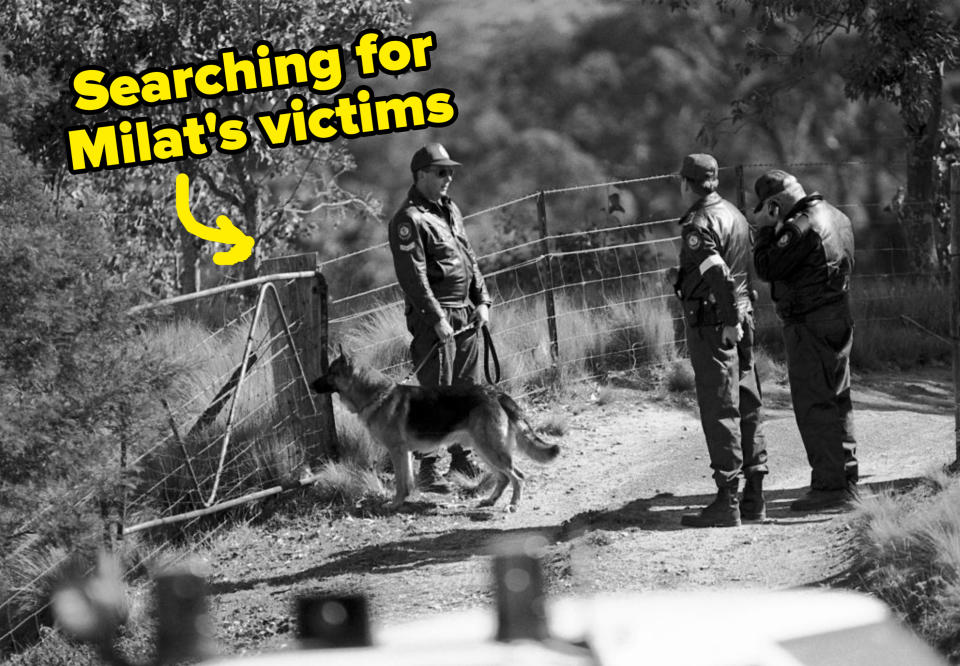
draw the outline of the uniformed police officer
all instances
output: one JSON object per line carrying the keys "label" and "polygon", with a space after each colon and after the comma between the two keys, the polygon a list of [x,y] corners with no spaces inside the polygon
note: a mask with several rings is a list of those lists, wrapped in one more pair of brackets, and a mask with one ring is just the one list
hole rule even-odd
{"label": "uniformed police officer", "polygon": [[[671,281],[684,306],[687,345],[695,375],[696,390],[702,425],[718,492],[713,502],[697,513],[682,516],[681,524],[694,527],[737,526],[744,520],[763,520],[766,516],[762,485],[763,477],[768,471],[765,443],[760,429],[761,391],[753,354],[754,332],[752,301],[750,227],[741,212],[717,193],[718,167],[716,160],[706,153],[685,156],[679,175],[683,194],[693,204],[680,220],[682,239],[678,270]],[[741,503],[737,495],[740,474],[746,479]]]}
{"label": "uniformed police officer", "polygon": [[[406,326],[413,336],[410,349],[414,367],[424,362],[416,375],[422,386],[452,385],[480,382],[480,370],[478,335],[472,334],[454,335],[455,331],[472,327],[479,328],[488,323],[490,298],[475,256],[466,235],[460,210],[447,195],[458,162],[452,160],[444,147],[438,143],[431,143],[417,150],[410,163],[414,181],[405,201],[389,223],[389,241],[399,284],[405,295]],[[438,454],[424,454],[420,461],[418,483],[422,488],[436,492],[449,492],[450,488],[437,469]],[[451,460],[449,471],[473,476],[479,472],[467,451],[458,445],[450,446]]]}
{"label": "uniformed police officer", "polygon": [[845,506],[856,497],[858,475],[851,400],[849,360],[854,329],[848,295],[849,278],[854,264],[854,238],[850,219],[817,193],[808,195],[794,176],[781,170],[772,170],[763,175],[755,182],[757,223],[761,225],[753,254],[757,275],[771,284],[771,294],[782,322],[794,413],[812,471],[809,492],[791,504],[791,510],[810,511]]}

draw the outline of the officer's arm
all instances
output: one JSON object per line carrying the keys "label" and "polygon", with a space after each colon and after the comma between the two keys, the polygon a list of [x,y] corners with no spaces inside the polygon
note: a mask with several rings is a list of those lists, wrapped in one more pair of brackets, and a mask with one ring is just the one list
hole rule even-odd
{"label": "officer's arm", "polygon": [[422,313],[431,325],[438,323],[444,316],[440,305],[430,287],[427,275],[425,250],[419,227],[411,217],[400,213],[389,224],[389,242],[399,285],[415,308]]}
{"label": "officer's arm", "polygon": [[722,324],[735,327],[739,322],[739,316],[736,304],[736,285],[728,267],[719,253],[718,244],[712,233],[706,229],[690,224],[684,229],[682,239],[681,260],[683,285],[681,289],[684,294],[692,293],[701,280],[705,282],[709,290],[714,296]]}
{"label": "officer's arm", "polygon": [[787,222],[778,230],[773,226],[767,226],[760,229],[754,250],[754,264],[758,277],[769,282],[787,279],[810,254],[817,249],[820,239],[815,233],[806,232],[793,222]]}

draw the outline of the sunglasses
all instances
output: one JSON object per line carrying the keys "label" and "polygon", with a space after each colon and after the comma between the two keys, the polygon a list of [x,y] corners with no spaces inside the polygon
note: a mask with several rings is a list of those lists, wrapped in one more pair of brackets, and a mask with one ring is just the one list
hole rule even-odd
{"label": "sunglasses", "polygon": [[451,168],[431,168],[430,171],[437,176],[441,178],[453,177],[455,171]]}

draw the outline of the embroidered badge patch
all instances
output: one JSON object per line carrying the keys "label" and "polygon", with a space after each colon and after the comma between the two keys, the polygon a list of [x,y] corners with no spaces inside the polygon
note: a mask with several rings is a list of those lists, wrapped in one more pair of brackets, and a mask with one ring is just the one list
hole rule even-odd
{"label": "embroidered badge patch", "polygon": [[399,239],[402,241],[407,241],[411,238],[413,234],[412,225],[408,223],[403,223],[399,225],[397,232]]}
{"label": "embroidered badge patch", "polygon": [[695,250],[699,248],[701,244],[701,239],[699,233],[692,233],[688,235],[686,241],[687,247],[691,249],[691,250]]}
{"label": "embroidered badge patch", "polygon": [[792,240],[792,233],[788,231],[782,234],[778,240],[776,245],[780,248],[785,248]]}

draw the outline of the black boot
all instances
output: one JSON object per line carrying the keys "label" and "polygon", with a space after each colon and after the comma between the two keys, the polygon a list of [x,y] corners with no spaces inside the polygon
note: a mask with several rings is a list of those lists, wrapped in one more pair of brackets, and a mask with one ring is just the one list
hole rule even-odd
{"label": "black boot", "polygon": [[763,474],[748,474],[746,478],[739,509],[742,521],[762,521],[766,519],[765,502],[762,486],[763,482]]}
{"label": "black boot", "polygon": [[859,494],[855,483],[848,482],[845,488],[831,489],[811,489],[805,495],[791,503],[790,507],[791,511],[808,512],[836,509],[852,509],[859,499]]}
{"label": "black boot", "polygon": [[423,456],[420,461],[417,483],[418,487],[424,491],[439,493],[447,493],[451,492],[451,487],[440,474],[436,467],[438,458],[435,456]]}
{"label": "black boot", "polygon": [[741,518],[737,493],[739,482],[735,480],[719,486],[714,501],[696,514],[686,514],[681,517],[681,525],[692,527],[732,527],[741,525]]}
{"label": "black boot", "polygon": [[471,478],[479,475],[481,470],[474,461],[470,451],[458,445],[453,445],[449,450],[451,454],[451,461],[446,477],[454,473],[458,473]]}

